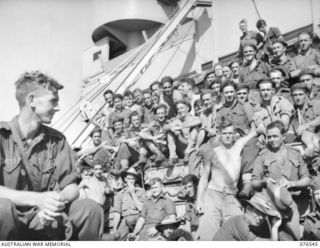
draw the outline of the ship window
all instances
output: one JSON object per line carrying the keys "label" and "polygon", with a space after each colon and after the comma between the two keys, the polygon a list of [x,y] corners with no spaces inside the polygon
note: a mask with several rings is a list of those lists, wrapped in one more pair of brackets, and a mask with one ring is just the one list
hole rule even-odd
{"label": "ship window", "polygon": [[110,60],[114,58],[119,56],[127,51],[127,50],[126,46],[122,43],[118,41],[110,40],[109,45],[110,49],[109,50],[109,58]]}
{"label": "ship window", "polygon": [[99,57],[102,53],[102,51],[100,50],[96,52],[93,54],[93,61],[95,61],[99,59]]}
{"label": "ship window", "polygon": [[202,71],[206,71],[212,69],[213,67],[213,61],[208,61],[210,62],[207,62],[201,65],[201,67]]}

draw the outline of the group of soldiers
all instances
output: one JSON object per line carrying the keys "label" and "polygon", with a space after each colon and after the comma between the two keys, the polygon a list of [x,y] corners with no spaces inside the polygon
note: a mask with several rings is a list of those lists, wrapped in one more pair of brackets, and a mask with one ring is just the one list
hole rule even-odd
{"label": "group of soldiers", "polygon": [[[151,83],[148,89],[126,90],[122,95],[108,90],[103,93],[105,103],[101,111],[89,121],[96,126],[90,134],[92,141],[87,147],[71,149],[61,133],[45,125],[50,123],[58,108],[58,92],[62,87],[56,80],[38,71],[23,74],[16,83],[16,97],[20,107],[20,113],[13,121],[0,123],[0,186],[1,215],[0,230],[1,239],[16,239],[130,240],[319,240],[320,214],[319,144],[320,108],[319,96],[320,60],[320,50],[312,47],[312,35],[306,32],[298,35],[299,50],[296,56],[290,58],[286,51],[288,45],[278,28],[268,27],[264,20],[258,20],[257,27],[261,33],[247,30],[247,20],[241,20],[239,25],[243,35],[240,39],[239,58],[224,64],[216,63],[201,81],[186,77],[175,81],[169,75]],[[167,168],[165,178],[169,181],[175,178],[174,171],[178,164],[188,167],[188,174],[181,179],[181,189],[171,190],[164,182],[164,178],[154,177],[145,182],[145,172],[152,168]],[[111,235],[104,235],[104,227],[111,210],[113,215]],[[186,202],[184,214],[178,213],[173,198]]]}

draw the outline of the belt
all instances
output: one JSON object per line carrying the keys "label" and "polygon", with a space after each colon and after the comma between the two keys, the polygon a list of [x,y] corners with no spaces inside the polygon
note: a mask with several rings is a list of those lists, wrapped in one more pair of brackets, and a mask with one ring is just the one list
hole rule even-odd
{"label": "belt", "polygon": [[226,186],[218,186],[211,183],[209,183],[208,188],[209,189],[210,189],[220,192],[227,194],[234,195],[236,195],[238,191],[237,189],[231,189]]}

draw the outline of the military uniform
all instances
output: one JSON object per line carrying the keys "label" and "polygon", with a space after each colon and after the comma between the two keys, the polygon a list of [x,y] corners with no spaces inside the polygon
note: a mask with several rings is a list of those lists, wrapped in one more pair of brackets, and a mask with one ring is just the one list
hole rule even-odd
{"label": "military uniform", "polygon": [[320,213],[318,209],[315,210],[315,211],[306,216],[303,225],[304,229],[303,236],[303,240],[320,240]]}
{"label": "military uniform", "polygon": [[[316,65],[320,66],[320,52],[314,49],[312,49],[310,48],[307,53],[303,54],[300,51],[297,56],[293,57],[290,64],[290,72],[293,71],[300,69],[305,69],[309,67],[309,66]],[[320,83],[320,79],[319,76],[317,76],[313,79],[318,82],[318,85]]]}
{"label": "military uniform", "polygon": [[[255,162],[255,166],[253,170],[252,180],[261,180],[264,178],[273,178],[278,184],[283,177],[290,181],[297,181],[301,179],[306,177],[310,177],[307,166],[303,160],[300,152],[284,144],[280,151],[274,152],[266,148],[260,152],[258,157]],[[282,230],[279,229],[279,234],[280,240],[299,240],[299,220],[300,216],[297,206],[302,205],[306,202],[308,203],[308,198],[306,199],[302,193],[298,197],[294,197],[294,201],[291,207],[292,214],[289,218],[283,221]],[[291,229],[292,234],[288,235],[288,230],[286,229]],[[291,192],[295,195],[302,192]]]}
{"label": "military uniform", "polygon": [[264,106],[262,104],[262,111],[255,112],[254,119],[257,120],[262,120],[265,126],[269,125],[268,124],[277,120],[281,120],[281,116],[284,115],[288,115],[290,119],[291,118],[294,112],[294,108],[292,104],[286,99],[284,97],[278,96],[273,96],[271,100],[270,107]]}
{"label": "military uniform", "polygon": [[[67,186],[76,182],[76,175],[74,171],[75,167],[73,153],[62,133],[44,125],[40,126],[31,143],[27,143],[24,139],[16,116],[11,123],[17,131],[19,138],[22,142],[29,164],[24,164],[21,153],[13,137],[12,131],[8,123],[4,122],[0,123],[0,160],[1,164],[0,171],[0,185],[15,190],[41,192],[62,190]],[[1,221],[0,226],[0,240],[35,239],[44,239],[53,238],[57,239],[70,238],[70,230],[65,229],[66,223],[71,222],[74,227],[73,234],[73,238],[77,238],[83,240],[96,240],[102,235],[103,227],[103,215],[102,208],[92,200],[86,199],[73,201],[63,215],[65,216],[62,221],[58,221],[58,226],[52,228],[53,231],[47,232],[46,228],[41,224],[38,217],[39,209],[36,207],[23,207],[17,206],[10,200],[6,198],[0,198],[0,203],[1,207],[0,212]],[[52,237],[49,233],[58,233],[58,235]]]}
{"label": "military uniform", "polygon": [[146,200],[142,209],[140,216],[145,219],[145,222],[143,227],[139,234],[139,240],[144,241],[149,240],[148,234],[148,230],[149,228],[153,228],[168,216],[177,214],[176,213],[175,206],[173,201],[168,198],[167,198],[162,195],[160,195],[158,199],[153,199],[153,198]]}
{"label": "military uniform", "polygon": [[[300,109],[296,109],[292,120],[292,127],[293,127],[295,131],[299,126],[310,122],[317,118],[320,114],[320,101],[318,100],[308,100],[308,102],[307,100],[300,111]],[[315,133],[319,131],[317,127],[312,127],[308,128],[309,131]]]}
{"label": "military uniform", "polygon": [[242,136],[249,133],[250,125],[253,119],[254,111],[253,107],[250,104],[246,103],[241,103],[236,100],[235,100],[233,104],[229,107],[223,106],[217,113],[217,117],[216,122],[218,127],[221,124],[224,119],[228,119],[229,120],[233,123],[234,127],[240,131],[240,135],[242,132]]}
{"label": "military uniform", "polygon": [[[128,188],[123,188],[115,197],[114,206],[114,210],[118,213],[119,213],[122,218],[117,231],[118,231],[121,240],[126,237],[126,235],[133,231],[137,221],[139,217],[140,212],[137,208],[132,197],[130,191],[129,193]],[[135,192],[140,202],[144,202],[145,198],[145,190],[139,187],[135,187]]]}

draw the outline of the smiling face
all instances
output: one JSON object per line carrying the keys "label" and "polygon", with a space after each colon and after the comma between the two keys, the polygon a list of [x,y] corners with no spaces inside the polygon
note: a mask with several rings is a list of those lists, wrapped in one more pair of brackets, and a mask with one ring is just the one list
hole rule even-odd
{"label": "smiling face", "polygon": [[244,58],[245,58],[247,62],[251,62],[255,57],[256,52],[254,48],[255,47],[250,46],[246,46],[246,48],[245,46],[243,50]]}
{"label": "smiling face", "polygon": [[281,42],[277,42],[273,44],[272,47],[273,56],[276,58],[280,58],[285,52],[286,51],[286,47]]}
{"label": "smiling face", "polygon": [[187,197],[193,198],[195,196],[196,192],[196,190],[194,184],[192,182],[188,182],[187,184],[183,186],[186,194],[189,196]]}
{"label": "smiling face", "polygon": [[278,128],[272,128],[267,130],[267,142],[268,146],[274,150],[278,150],[281,146],[283,143],[285,138],[283,134],[282,136],[280,129]]}
{"label": "smiling face", "polygon": [[50,90],[46,88],[42,88],[34,92],[29,94],[28,96],[28,100],[35,117],[35,119],[41,123],[48,124],[50,124],[56,112],[58,112],[60,109],[58,104],[59,100],[58,91],[54,89]]}
{"label": "smiling face", "polygon": [[166,117],[166,108],[164,107],[160,107],[156,110],[156,114],[158,121],[163,122],[165,121]]}

